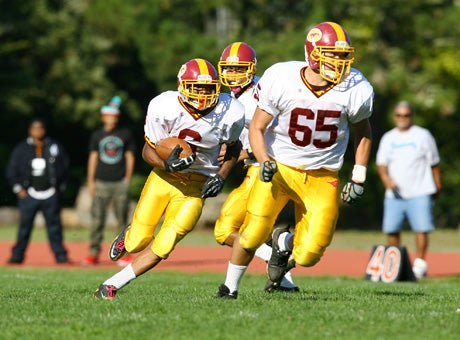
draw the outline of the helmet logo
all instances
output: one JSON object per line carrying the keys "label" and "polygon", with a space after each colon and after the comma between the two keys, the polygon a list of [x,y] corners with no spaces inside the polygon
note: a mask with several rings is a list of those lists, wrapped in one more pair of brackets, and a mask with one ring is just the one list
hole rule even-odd
{"label": "helmet logo", "polygon": [[180,69],[178,73],[178,78],[181,78],[184,74],[185,73],[187,68],[186,64],[183,64]]}
{"label": "helmet logo", "polygon": [[317,28],[314,28],[309,31],[307,36],[306,39],[308,41],[314,45],[317,41],[321,40],[322,36],[322,32],[321,30]]}

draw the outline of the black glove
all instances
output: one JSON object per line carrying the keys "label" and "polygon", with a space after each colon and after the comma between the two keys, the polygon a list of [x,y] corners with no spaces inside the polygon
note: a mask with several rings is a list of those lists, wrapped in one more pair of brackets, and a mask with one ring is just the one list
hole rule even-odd
{"label": "black glove", "polygon": [[364,193],[364,185],[360,183],[356,183],[352,181],[349,181],[343,188],[341,194],[341,198],[344,202],[348,204],[352,204],[354,203],[362,197]]}
{"label": "black glove", "polygon": [[260,170],[260,175],[259,173],[260,179],[264,182],[269,182],[273,179],[272,178],[277,171],[277,166],[275,162],[273,161],[266,161],[261,165]]}
{"label": "black glove", "polygon": [[196,155],[194,154],[184,158],[180,158],[179,156],[182,150],[183,150],[181,146],[180,145],[176,145],[174,149],[172,150],[170,155],[168,157],[164,162],[165,170],[169,172],[175,172],[183,170],[187,168],[195,161]]}
{"label": "black glove", "polygon": [[223,188],[225,179],[219,175],[215,175],[214,177],[209,177],[204,184],[202,190],[202,198],[213,197],[217,196]]}

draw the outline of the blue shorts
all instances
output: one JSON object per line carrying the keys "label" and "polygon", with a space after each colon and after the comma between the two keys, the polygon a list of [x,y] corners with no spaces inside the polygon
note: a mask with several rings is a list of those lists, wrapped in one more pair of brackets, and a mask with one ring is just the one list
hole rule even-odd
{"label": "blue shorts", "polygon": [[432,199],[430,195],[426,195],[409,199],[391,198],[385,197],[384,202],[383,227],[383,232],[387,234],[392,233],[396,233],[402,230],[405,219],[409,222],[411,229],[416,232],[430,232],[434,230],[434,227],[432,215]]}

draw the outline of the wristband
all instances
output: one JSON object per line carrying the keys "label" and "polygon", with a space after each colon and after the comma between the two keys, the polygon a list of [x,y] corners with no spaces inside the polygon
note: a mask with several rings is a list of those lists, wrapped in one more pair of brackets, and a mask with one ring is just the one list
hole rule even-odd
{"label": "wristband", "polygon": [[357,183],[364,183],[366,179],[366,174],[367,168],[364,166],[355,164],[352,173],[352,181],[356,182]]}

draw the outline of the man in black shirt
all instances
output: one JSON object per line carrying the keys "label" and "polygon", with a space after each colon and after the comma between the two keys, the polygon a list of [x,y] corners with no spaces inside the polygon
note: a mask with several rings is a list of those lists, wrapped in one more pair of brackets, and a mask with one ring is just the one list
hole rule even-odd
{"label": "man in black shirt", "polygon": [[46,136],[46,127],[43,120],[36,118],[31,121],[28,131],[29,137],[18,144],[13,150],[6,169],[6,177],[18,199],[18,205],[20,212],[20,223],[16,243],[12,250],[12,256],[8,262],[12,264],[19,264],[23,262],[25,253],[30,237],[35,217],[38,211],[42,211],[46,224],[50,245],[58,263],[68,263],[67,252],[63,245],[63,238],[60,214],[60,193],[65,189],[69,164],[69,158],[63,147],[56,141]]}
{"label": "man in black shirt", "polygon": [[[93,265],[98,263],[108,206],[112,202],[120,232],[126,226],[129,204],[129,186],[133,172],[135,159],[134,155],[135,145],[131,132],[127,129],[118,127],[120,112],[121,97],[115,96],[108,105],[102,106],[101,111],[102,127],[92,133],[90,140],[87,173],[87,181],[89,193],[93,199],[92,206],[92,213],[93,223],[90,238],[90,248],[89,255],[83,260],[82,265]],[[126,257],[121,264],[133,260]]]}

